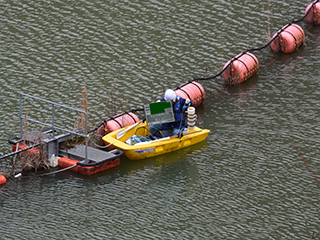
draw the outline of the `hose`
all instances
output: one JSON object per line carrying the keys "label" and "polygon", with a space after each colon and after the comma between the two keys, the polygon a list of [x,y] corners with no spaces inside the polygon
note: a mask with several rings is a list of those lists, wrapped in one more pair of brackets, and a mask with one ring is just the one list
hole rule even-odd
{"label": "hose", "polygon": [[21,173],[18,174],[14,177],[17,178],[22,176],[24,178],[29,177],[39,177],[46,176],[54,174],[68,170],[77,166],[78,164],[78,163],[69,167],[65,168],[52,172],[41,174],[36,175],[24,176],[21,175]]}
{"label": "hose", "polygon": [[42,174],[36,175],[34,176],[46,176],[54,174],[68,170],[77,166],[78,164],[78,163],[69,167],[65,168],[52,172]]}

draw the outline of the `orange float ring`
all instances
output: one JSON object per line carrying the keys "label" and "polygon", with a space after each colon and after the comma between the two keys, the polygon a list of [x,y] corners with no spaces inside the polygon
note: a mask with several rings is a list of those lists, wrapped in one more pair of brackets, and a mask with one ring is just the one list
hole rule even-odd
{"label": "orange float ring", "polygon": [[0,174],[0,185],[1,185],[5,184],[7,180],[6,177]]}
{"label": "orange float ring", "polygon": [[195,107],[196,107],[202,104],[206,96],[205,93],[204,89],[202,86],[202,85],[195,81],[193,81],[186,84],[184,84],[178,87],[175,91],[176,95],[185,99],[189,98],[192,102],[194,106]]}
{"label": "orange float ring", "polygon": [[[317,0],[310,4],[309,4],[305,11],[305,15],[307,13],[312,6],[313,4],[313,10],[312,8],[306,17],[306,21],[310,23],[313,23],[317,25],[320,25],[320,2],[317,2],[318,0]],[[316,2],[318,3],[314,4]]]}
{"label": "orange float ring", "polygon": [[98,128],[97,133],[100,140],[102,141],[102,137],[109,133],[124,127],[129,126],[138,122],[139,122],[139,119],[134,113],[130,112],[128,113],[124,113],[117,115],[113,117],[105,123]]}
{"label": "orange float ring", "polygon": [[291,53],[293,52],[302,45],[305,39],[305,34],[303,30],[300,26],[295,24],[290,24],[292,25],[287,25],[285,26],[275,34],[274,33],[273,39],[278,33],[278,37],[275,38],[270,45],[271,49],[275,52]]}
{"label": "orange float ring", "polygon": [[256,74],[259,68],[259,62],[257,58],[252,53],[248,52],[247,53],[241,54],[229,61],[225,64],[223,69],[225,69],[222,75],[227,85],[233,85],[241,83],[245,81],[251,77]]}

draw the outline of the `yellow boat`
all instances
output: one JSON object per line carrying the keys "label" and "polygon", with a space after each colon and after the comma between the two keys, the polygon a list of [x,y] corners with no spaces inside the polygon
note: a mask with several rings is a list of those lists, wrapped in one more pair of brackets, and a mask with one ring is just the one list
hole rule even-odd
{"label": "yellow boat", "polygon": [[211,130],[205,129],[201,129],[195,126],[193,130],[187,129],[186,133],[179,139],[178,136],[166,137],[144,142],[135,143],[133,146],[129,144],[132,136],[140,136],[145,137],[150,135],[149,126],[144,122],[138,122],[138,123],[115,131],[110,133],[106,135],[102,138],[105,144],[111,149],[117,148],[122,150],[127,158],[131,160],[137,160],[152,157],[184,148],[195,144],[205,140]]}

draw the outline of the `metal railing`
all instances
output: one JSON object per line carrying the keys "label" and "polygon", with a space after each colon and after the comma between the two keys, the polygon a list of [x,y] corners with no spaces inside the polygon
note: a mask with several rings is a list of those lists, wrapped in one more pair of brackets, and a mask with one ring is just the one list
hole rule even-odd
{"label": "metal railing", "polygon": [[[87,161],[87,151],[88,143],[87,122],[87,113],[84,111],[70,107],[52,102],[41,98],[26,94],[22,93],[20,93],[20,137],[22,140],[23,136],[23,121],[28,121],[52,128],[52,136],[54,139],[55,135],[54,137],[55,130],[59,130],[65,132],[79,136],[84,137],[86,146],[85,151],[85,158]],[[61,107],[67,109],[81,113],[85,115],[85,134],[82,134],[78,132],[72,131],[55,126],[55,120],[54,116],[55,112],[55,106]],[[47,103],[51,105],[52,115],[52,123],[50,124],[41,122],[31,118],[25,117],[22,114],[22,102],[23,96],[26,97],[30,98],[43,102]]]}

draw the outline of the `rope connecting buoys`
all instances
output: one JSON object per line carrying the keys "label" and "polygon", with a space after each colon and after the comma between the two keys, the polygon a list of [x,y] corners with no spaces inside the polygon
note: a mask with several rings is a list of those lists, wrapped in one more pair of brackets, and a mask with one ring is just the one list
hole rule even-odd
{"label": "rope connecting buoys", "polygon": [[1,185],[5,184],[7,180],[6,177],[0,174],[0,185]]}
{"label": "rope connecting buoys", "polygon": [[[273,51],[276,52],[290,53],[294,51],[302,45],[305,39],[305,34],[302,28],[295,24],[302,21],[305,19],[316,24],[320,24],[320,0],[316,0],[308,6],[303,17],[301,19],[295,20],[285,26],[276,33],[268,43],[261,47],[248,49],[225,64],[223,69],[218,73],[210,77],[199,78],[195,78],[187,83],[175,89],[175,94],[183,98],[189,98],[193,103],[195,107],[201,105],[205,98],[205,92],[203,87],[197,82],[203,80],[212,80],[222,75],[227,85],[233,85],[241,83],[247,80],[251,77],[256,74],[259,68],[259,63],[257,57],[251,53],[255,51],[260,51],[270,46]],[[100,139],[109,132],[116,130],[122,127],[131,125],[139,121],[137,117],[135,121],[122,122],[121,117],[116,119],[112,118],[104,121],[90,133],[98,130],[98,135]],[[136,109],[140,111],[144,109]],[[110,122],[110,126],[106,123]],[[133,110],[129,112],[134,112]]]}
{"label": "rope connecting buoys", "polygon": [[[246,54],[249,52],[259,51],[269,46],[274,45],[272,51],[279,52],[290,53],[300,47],[304,41],[305,37],[304,31],[296,23],[303,21],[308,15],[309,19],[306,21],[309,21],[319,25],[320,19],[320,0],[316,0],[308,6],[305,12],[305,14],[301,19],[295,20],[278,31],[268,43],[261,47],[248,49],[242,54]],[[226,73],[227,69],[231,69],[233,64],[232,60],[228,62],[220,72],[210,77],[200,78],[194,78],[193,81],[207,80],[211,80],[216,78],[223,74],[224,74],[227,84],[232,85],[246,81],[249,77],[253,76],[256,72],[249,72],[248,76],[243,78],[232,76],[232,72]],[[234,58],[233,61],[238,60],[237,58]]]}
{"label": "rope connecting buoys", "polygon": [[109,133],[124,127],[129,126],[135,123],[139,122],[139,118],[132,112],[127,112],[129,113],[122,113],[111,118],[99,127],[97,131],[98,136],[101,141],[102,141],[102,137]]}
{"label": "rope connecting buoys", "polygon": [[244,53],[237,56],[231,60],[227,62],[224,66],[224,71],[222,75],[225,81],[228,85],[233,85],[244,82],[245,81],[249,78],[256,74],[259,68],[259,62],[255,55],[249,52]]}
{"label": "rope connecting buoys", "polygon": [[[310,4],[309,4],[305,11],[306,17],[306,21],[310,23],[313,23],[317,25],[320,25],[320,2],[317,0]],[[314,8],[309,11],[309,10],[311,7]],[[308,10],[309,12],[307,15]]]}
{"label": "rope connecting buoys", "polygon": [[193,81],[182,85],[175,89],[175,91],[176,95],[185,99],[189,98],[192,102],[194,106],[195,107],[196,107],[202,104],[205,99],[205,92],[203,87],[202,86],[202,85],[195,81]]}
{"label": "rope connecting buoys", "polygon": [[277,34],[278,35],[272,42],[270,45],[271,49],[275,52],[291,53],[293,52],[302,45],[305,39],[305,34],[303,30],[299,25],[294,24],[290,24],[285,26],[280,30],[273,36],[274,38]]}
{"label": "rope connecting buoys", "polygon": [[[193,103],[194,107],[201,105],[205,98],[205,92],[203,87],[197,82],[201,80],[211,80],[221,75],[222,75],[227,85],[233,85],[241,83],[247,80],[258,72],[259,68],[259,62],[256,56],[251,53],[253,52],[262,50],[269,46],[275,52],[291,53],[301,46],[305,39],[305,34],[302,28],[296,24],[306,19],[308,22],[312,22],[316,24],[320,24],[320,0],[316,0],[308,6],[303,17],[301,19],[293,21],[282,28],[275,34],[273,36],[271,40],[262,47],[248,49],[226,63],[221,71],[214,76],[202,78],[195,78],[187,83],[182,85],[175,89],[175,94],[183,98],[189,98]],[[123,127],[132,125],[140,120],[140,119],[132,113],[132,109],[128,115],[128,113],[119,115],[110,119],[106,120],[93,130],[91,132],[98,130],[98,135],[101,141],[103,136],[110,132],[114,131]],[[144,109],[136,109],[140,111]]]}

